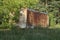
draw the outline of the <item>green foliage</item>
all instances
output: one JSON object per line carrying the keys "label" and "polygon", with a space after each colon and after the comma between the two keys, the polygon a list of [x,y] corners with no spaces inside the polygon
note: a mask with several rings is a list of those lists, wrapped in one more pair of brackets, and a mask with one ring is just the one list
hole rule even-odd
{"label": "green foliage", "polygon": [[55,19],[53,14],[52,11],[49,15],[49,20],[50,18],[49,22],[50,20],[50,26],[53,27],[54,27],[56,23],[55,24]]}
{"label": "green foliage", "polygon": [[13,24],[14,25],[17,21],[18,23],[19,18],[19,14],[20,8],[25,7],[34,8],[38,2],[38,0],[0,0],[0,28],[11,28]]}
{"label": "green foliage", "polygon": [[[60,15],[59,7],[60,9],[60,1],[55,1],[55,0],[51,2],[50,3],[48,7],[49,11],[48,9],[49,14],[51,14],[55,17],[50,16],[53,18],[49,18],[54,21],[50,21],[52,25],[56,26],[54,25],[56,25],[56,21],[58,21],[58,24],[60,24],[59,20],[60,20],[59,16],[60,18],[59,14]],[[53,13],[50,13],[51,12]]]}
{"label": "green foliage", "polygon": [[[17,21],[18,23],[19,18],[19,14],[20,8],[25,7],[32,8],[33,9],[37,9],[41,12],[45,12],[48,13],[48,14],[50,18],[50,23],[51,25],[55,25],[56,24],[56,20],[60,23],[60,0],[0,0],[0,27],[6,27],[10,28],[12,25],[16,24]],[[58,16],[55,15],[59,14],[58,15]],[[57,20],[57,19],[58,19],[59,20]]]}
{"label": "green foliage", "polygon": [[35,28],[34,30],[32,29],[22,29],[24,30],[15,28],[11,30],[0,30],[0,40],[6,40],[4,39],[9,40],[60,40],[60,29],[50,29],[44,28],[46,29],[42,28],[38,28],[40,29]]}

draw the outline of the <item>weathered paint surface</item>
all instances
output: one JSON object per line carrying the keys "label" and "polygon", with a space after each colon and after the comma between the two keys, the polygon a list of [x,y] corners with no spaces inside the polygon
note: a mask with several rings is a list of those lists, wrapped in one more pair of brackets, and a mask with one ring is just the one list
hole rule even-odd
{"label": "weathered paint surface", "polygon": [[20,21],[20,27],[22,28],[24,28],[29,27],[27,28],[35,26],[38,27],[36,26],[47,27],[49,24],[49,18],[47,14],[41,13],[37,11],[32,10],[25,8],[27,9],[24,9],[20,11],[22,15],[21,14]]}
{"label": "weathered paint surface", "polygon": [[26,22],[27,18],[27,14],[25,13],[27,13],[27,9],[22,9],[20,12],[19,23],[19,27],[22,28],[26,28],[26,24],[27,20]]}

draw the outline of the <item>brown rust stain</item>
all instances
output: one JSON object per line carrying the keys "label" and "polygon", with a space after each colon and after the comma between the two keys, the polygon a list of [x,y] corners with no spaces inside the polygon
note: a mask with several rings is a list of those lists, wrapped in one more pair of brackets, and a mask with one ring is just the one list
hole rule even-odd
{"label": "brown rust stain", "polygon": [[43,13],[37,12],[35,12],[27,10],[27,24],[30,25],[38,26],[39,25],[43,27],[47,27],[48,25],[47,21],[48,23],[48,15]]}

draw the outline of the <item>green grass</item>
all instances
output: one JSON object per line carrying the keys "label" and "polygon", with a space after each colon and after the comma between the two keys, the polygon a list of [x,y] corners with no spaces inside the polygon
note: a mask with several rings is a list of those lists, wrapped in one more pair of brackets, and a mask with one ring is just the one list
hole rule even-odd
{"label": "green grass", "polygon": [[28,29],[20,29],[14,28],[16,29],[13,29],[5,31],[0,31],[0,40],[60,40],[60,29],[52,29],[44,28],[40,28]]}

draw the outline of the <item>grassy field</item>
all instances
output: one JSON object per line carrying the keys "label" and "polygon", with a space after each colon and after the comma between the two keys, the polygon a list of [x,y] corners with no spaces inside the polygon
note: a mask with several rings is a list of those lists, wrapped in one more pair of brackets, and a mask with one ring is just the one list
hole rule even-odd
{"label": "grassy field", "polygon": [[10,30],[4,31],[0,31],[0,40],[60,40],[60,29],[52,29],[44,28],[40,28],[28,29],[19,29],[15,28]]}

